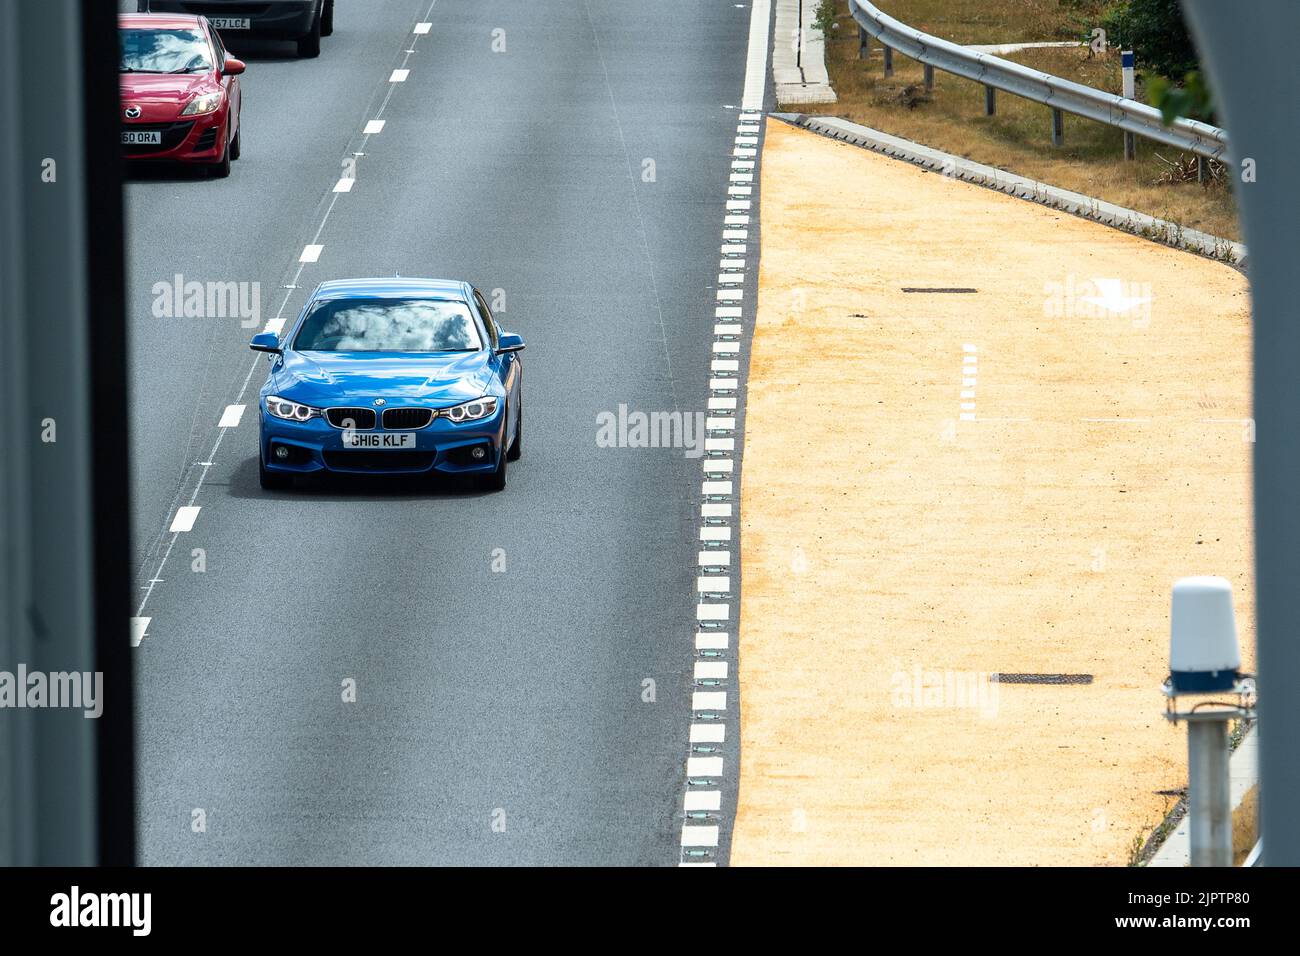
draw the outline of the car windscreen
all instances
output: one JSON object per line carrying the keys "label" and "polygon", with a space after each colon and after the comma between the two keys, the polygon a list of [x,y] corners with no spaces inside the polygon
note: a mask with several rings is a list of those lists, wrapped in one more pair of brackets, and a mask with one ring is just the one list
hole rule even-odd
{"label": "car windscreen", "polygon": [[130,28],[119,31],[120,53],[120,73],[182,73],[204,71],[212,68],[208,42],[199,30],[180,28],[158,28],[144,29]]}
{"label": "car windscreen", "polygon": [[477,325],[466,304],[459,301],[413,298],[350,298],[322,301],[309,313],[295,337],[293,348],[299,351],[394,352],[439,352],[478,351],[482,346]]}

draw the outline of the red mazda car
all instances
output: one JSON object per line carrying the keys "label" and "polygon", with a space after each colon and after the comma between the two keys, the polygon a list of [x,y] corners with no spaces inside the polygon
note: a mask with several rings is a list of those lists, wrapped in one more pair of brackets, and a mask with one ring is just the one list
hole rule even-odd
{"label": "red mazda car", "polygon": [[216,30],[202,16],[127,14],[119,17],[121,138],[123,153],[130,160],[161,160],[205,165],[217,177],[229,176],[231,161],[240,158],[240,77],[246,64],[228,55]]}

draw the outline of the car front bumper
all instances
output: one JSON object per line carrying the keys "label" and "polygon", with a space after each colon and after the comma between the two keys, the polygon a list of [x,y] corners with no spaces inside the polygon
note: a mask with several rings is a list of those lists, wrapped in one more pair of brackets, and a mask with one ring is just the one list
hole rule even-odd
{"label": "car front bumper", "polygon": [[157,130],[162,133],[160,145],[121,145],[122,155],[128,160],[212,163],[221,160],[226,148],[228,105],[211,113],[197,116],[179,118],[170,122],[123,122],[123,131],[144,130]]}
{"label": "car front bumper", "polygon": [[[266,410],[264,398],[260,410],[260,453],[266,470],[274,473],[305,475],[320,473],[355,474],[487,474],[495,471],[499,463],[504,435],[504,412],[501,408],[491,417],[475,422],[455,423],[440,417],[424,428],[387,434],[410,434],[415,436],[415,447],[411,449],[365,450],[344,448],[344,431],[319,418],[302,423],[272,417]],[[484,449],[484,459],[474,459],[471,452],[476,447]],[[286,449],[285,458],[276,452],[281,447]],[[385,433],[381,428],[372,433]]]}

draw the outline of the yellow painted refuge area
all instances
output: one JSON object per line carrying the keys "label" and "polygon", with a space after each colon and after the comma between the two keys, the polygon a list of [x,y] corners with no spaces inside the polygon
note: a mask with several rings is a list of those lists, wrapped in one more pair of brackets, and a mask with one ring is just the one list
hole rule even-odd
{"label": "yellow painted refuge area", "polygon": [[[1122,864],[1173,802],[1158,792],[1185,786],[1185,730],[1166,725],[1159,687],[1167,671],[1169,593],[1174,579],[1214,573],[1232,580],[1246,668],[1253,667],[1249,308],[1247,281],[1232,268],[769,120],[762,167],[760,291],[747,396],[741,512],[744,579],[740,620],[741,776],[731,864]],[[992,675],[1091,675],[1092,683],[1004,683]]]}

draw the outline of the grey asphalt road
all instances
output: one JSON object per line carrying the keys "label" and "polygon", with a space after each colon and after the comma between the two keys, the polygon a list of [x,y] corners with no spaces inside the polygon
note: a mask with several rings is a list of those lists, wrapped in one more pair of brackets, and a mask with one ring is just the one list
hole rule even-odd
{"label": "grey asphalt road", "polygon": [[[336,32],[315,62],[273,44],[246,51],[243,155],[226,181],[145,170],[128,187],[136,579],[151,626],[137,653],[140,819],[143,861],[150,864],[674,864],[689,710],[699,466],[679,450],[597,448],[599,412],[703,410],[725,187],[745,64],[750,5],[717,0],[436,0],[428,36],[411,36],[430,0],[339,0]],[[235,400],[254,360],[239,319],[154,316],[155,283],[185,280],[260,282],[262,318],[296,315],[308,288],[329,277],[394,274],[460,277],[504,294],[501,324],[525,336],[526,447],[505,492],[492,495],[434,483],[344,482],[274,494],[257,487],[255,393],[266,371],[259,363],[244,399],[250,408],[209,459],[223,408]],[[194,529],[172,537],[167,525],[204,473]],[[333,194],[343,157],[361,151],[352,192]],[[325,247],[287,291],[305,243]],[[360,130],[382,105],[385,129],[363,141]],[[356,681],[356,703],[343,702],[343,682]],[[643,702],[644,680],[655,681],[655,702]],[[404,58],[407,82],[387,82]]]}

